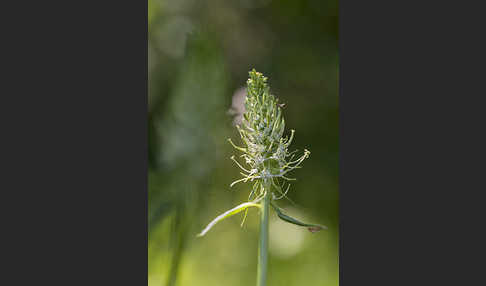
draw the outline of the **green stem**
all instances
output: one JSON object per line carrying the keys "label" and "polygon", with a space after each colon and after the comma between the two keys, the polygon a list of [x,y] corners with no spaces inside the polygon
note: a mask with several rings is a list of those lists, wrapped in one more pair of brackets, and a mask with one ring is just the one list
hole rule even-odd
{"label": "green stem", "polygon": [[268,228],[270,205],[269,207],[270,199],[270,189],[266,187],[266,194],[264,198],[261,202],[262,207],[261,209],[260,232],[258,259],[257,282],[257,286],[265,286],[267,277],[268,243]]}

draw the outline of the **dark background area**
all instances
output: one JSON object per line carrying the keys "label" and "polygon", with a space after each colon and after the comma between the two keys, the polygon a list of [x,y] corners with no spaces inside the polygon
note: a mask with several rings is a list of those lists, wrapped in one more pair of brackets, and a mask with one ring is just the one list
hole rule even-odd
{"label": "dark background area", "polygon": [[232,154],[239,155],[225,140],[230,137],[238,143],[239,137],[229,112],[234,94],[245,85],[249,70],[254,68],[268,77],[272,92],[285,104],[286,135],[295,128],[296,134],[292,148],[302,150],[306,147],[313,153],[303,164],[303,168],[294,172],[297,181],[293,183],[288,196],[295,204],[283,200],[279,202],[288,213],[296,217],[328,226],[328,230],[313,234],[302,228],[281,222],[272,214],[270,224],[270,256],[268,285],[338,285],[339,198],[338,173],[339,148],[338,133],[338,76],[339,72],[338,35],[338,1],[271,1],[267,0],[223,1],[171,1],[149,0],[149,23],[148,46],[149,97],[149,285],[251,285],[255,283],[257,259],[258,217],[256,210],[250,210],[245,226],[240,228],[241,216],[233,217],[220,223],[203,238],[196,238],[196,234],[211,220],[222,212],[248,199],[250,184],[239,184],[230,189],[229,184],[240,176],[238,168],[228,159]]}

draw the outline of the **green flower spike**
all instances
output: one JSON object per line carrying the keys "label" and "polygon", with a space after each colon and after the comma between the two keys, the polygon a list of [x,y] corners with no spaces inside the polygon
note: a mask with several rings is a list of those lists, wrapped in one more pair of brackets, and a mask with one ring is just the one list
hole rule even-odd
{"label": "green flower spike", "polygon": [[230,184],[230,187],[241,182],[252,182],[252,188],[247,202],[225,212],[213,220],[198,236],[203,236],[219,221],[245,210],[245,214],[242,224],[243,225],[249,207],[255,206],[261,210],[261,222],[259,256],[259,263],[257,285],[261,286],[265,285],[266,275],[268,237],[268,213],[271,205],[281,220],[297,225],[307,227],[309,231],[314,232],[327,228],[321,225],[303,223],[283,213],[274,201],[284,198],[288,199],[287,194],[290,188],[290,182],[297,179],[288,177],[288,172],[301,167],[301,163],[311,154],[308,150],[304,150],[303,154],[296,158],[296,151],[289,152],[288,149],[293,139],[295,131],[291,130],[289,137],[284,137],[285,123],[278,100],[274,95],[270,94],[270,90],[267,84],[267,78],[253,69],[249,74],[249,78],[247,82],[247,96],[245,102],[245,111],[241,125],[236,126],[244,146],[240,147],[228,139],[235,149],[242,152],[241,156],[246,164],[246,168],[233,155],[231,158],[241,170],[242,177]]}

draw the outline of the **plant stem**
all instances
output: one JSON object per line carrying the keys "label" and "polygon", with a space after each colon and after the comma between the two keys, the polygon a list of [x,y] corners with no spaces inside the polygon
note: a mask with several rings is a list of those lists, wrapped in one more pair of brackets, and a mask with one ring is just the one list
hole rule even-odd
{"label": "plant stem", "polygon": [[267,270],[267,264],[268,254],[267,256],[268,248],[268,236],[269,236],[268,232],[269,212],[270,192],[269,185],[267,185],[265,191],[266,189],[266,194],[264,198],[261,202],[262,206],[261,210],[260,231],[258,258],[257,281],[257,286],[266,286]]}

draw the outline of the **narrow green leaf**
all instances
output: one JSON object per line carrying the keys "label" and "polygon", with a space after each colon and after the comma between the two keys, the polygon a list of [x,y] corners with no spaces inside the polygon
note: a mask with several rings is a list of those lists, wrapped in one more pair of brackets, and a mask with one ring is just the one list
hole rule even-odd
{"label": "narrow green leaf", "polygon": [[252,202],[248,202],[241,204],[225,212],[217,217],[207,225],[205,229],[200,233],[196,236],[200,237],[205,235],[215,224],[224,219],[240,212],[248,208],[249,207],[256,207],[261,208],[260,204],[259,204]]}
{"label": "narrow green leaf", "polygon": [[313,233],[319,231],[323,229],[327,229],[327,227],[322,225],[304,223],[281,212],[280,208],[278,208],[272,201],[271,204],[275,211],[276,211],[279,218],[289,223],[290,223],[301,226],[307,227],[309,231]]}

